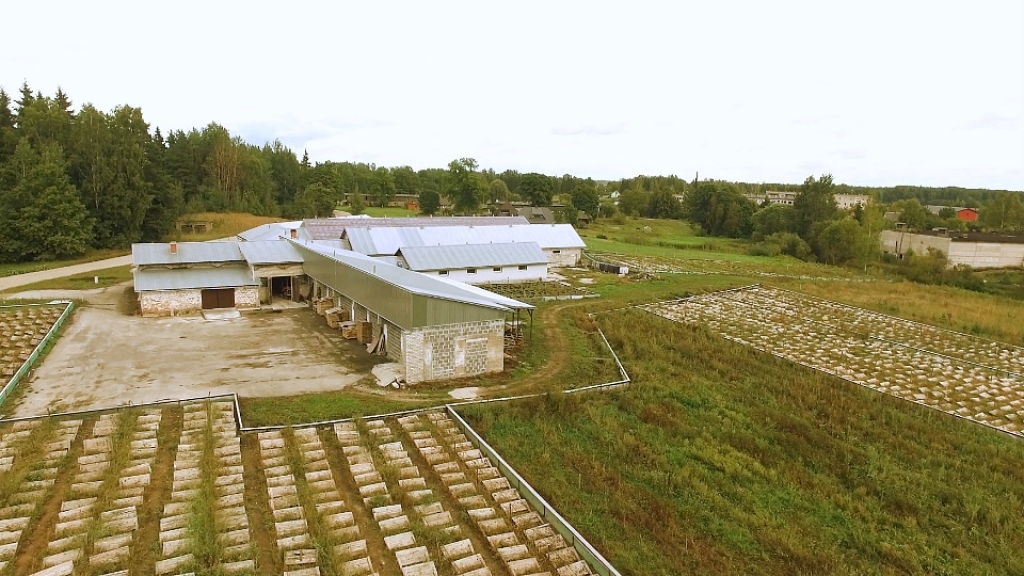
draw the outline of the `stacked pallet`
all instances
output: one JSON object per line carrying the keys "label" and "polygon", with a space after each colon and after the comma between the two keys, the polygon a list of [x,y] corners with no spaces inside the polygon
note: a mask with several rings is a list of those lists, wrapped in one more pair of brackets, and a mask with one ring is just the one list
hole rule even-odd
{"label": "stacked pallet", "polygon": [[325,317],[329,326],[334,329],[338,329],[342,324],[348,322],[350,316],[350,312],[349,308],[337,307],[326,309],[325,313]]}
{"label": "stacked pallet", "polygon": [[326,313],[326,311],[334,306],[334,301],[330,298],[322,298],[313,300],[313,306],[318,315],[324,316]]}

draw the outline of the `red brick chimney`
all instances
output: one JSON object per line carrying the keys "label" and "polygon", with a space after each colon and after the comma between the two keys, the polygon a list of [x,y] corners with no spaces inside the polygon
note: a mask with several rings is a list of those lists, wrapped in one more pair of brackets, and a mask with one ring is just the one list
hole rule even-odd
{"label": "red brick chimney", "polygon": [[172,241],[169,245],[171,255],[172,254],[177,254],[178,249],[177,242]]}

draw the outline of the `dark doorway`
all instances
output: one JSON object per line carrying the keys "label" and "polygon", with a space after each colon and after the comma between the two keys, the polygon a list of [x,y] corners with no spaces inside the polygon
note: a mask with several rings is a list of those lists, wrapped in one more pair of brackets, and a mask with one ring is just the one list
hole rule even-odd
{"label": "dark doorway", "polygon": [[288,276],[284,276],[280,277],[274,277],[270,278],[271,294],[272,299],[279,298],[290,300],[292,299],[292,287],[293,289],[292,277]]}
{"label": "dark doorway", "polygon": [[231,308],[235,307],[234,294],[234,288],[224,288],[222,289],[206,289],[202,290],[202,309]]}

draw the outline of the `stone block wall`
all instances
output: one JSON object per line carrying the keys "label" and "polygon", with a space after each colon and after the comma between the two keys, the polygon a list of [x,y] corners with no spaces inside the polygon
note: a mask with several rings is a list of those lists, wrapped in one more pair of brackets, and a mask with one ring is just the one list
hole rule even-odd
{"label": "stone block wall", "polygon": [[487,321],[444,325],[420,328],[403,334],[401,340],[407,383],[413,383],[463,377],[493,372],[499,372],[503,369],[504,349],[504,320]]}
{"label": "stone block wall", "polygon": [[197,289],[184,289],[182,290],[156,291],[144,291],[138,293],[141,315],[145,317],[178,316],[196,314],[201,311],[201,291]]}
{"label": "stone block wall", "polygon": [[240,309],[251,308],[258,308],[260,303],[259,291],[259,287],[252,286],[250,287],[235,287],[235,307]]}

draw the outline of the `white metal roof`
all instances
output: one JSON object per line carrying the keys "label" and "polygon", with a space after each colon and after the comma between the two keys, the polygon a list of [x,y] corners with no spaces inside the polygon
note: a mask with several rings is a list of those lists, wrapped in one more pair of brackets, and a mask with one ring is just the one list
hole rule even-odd
{"label": "white metal roof", "polygon": [[286,239],[275,240],[240,242],[238,245],[246,261],[253,265],[264,264],[303,263],[302,257]]}
{"label": "white metal roof", "polygon": [[334,259],[343,264],[374,276],[386,282],[414,293],[459,302],[499,309],[533,309],[531,305],[462,283],[443,279],[379,262],[374,258],[351,251],[330,248],[313,242],[302,242],[300,246]]}
{"label": "white metal roof", "polygon": [[512,243],[478,244],[465,244],[446,246],[407,246],[398,250],[411,270],[426,271],[538,264],[546,264],[548,260],[537,242],[517,242]]}
{"label": "white metal roof", "polygon": [[234,262],[243,262],[244,258],[237,242],[227,241],[214,241],[210,242],[177,242],[176,253],[171,253],[171,243],[138,243],[132,245],[132,257],[134,266]]}
{"label": "white metal roof", "polygon": [[433,226],[420,228],[408,227],[380,227],[350,228],[346,230],[346,237],[350,242],[353,250],[366,255],[393,255],[401,248],[412,246],[442,246],[530,242],[538,244],[543,249],[585,248],[585,244],[570,224],[535,225],[479,226]]}
{"label": "white metal roof", "polygon": [[251,271],[247,268],[239,266],[225,266],[223,267],[201,267],[170,269],[136,269],[133,273],[135,291],[142,291],[217,288],[244,286],[258,286],[259,282],[252,277]]}
{"label": "white metal roof", "polygon": [[302,221],[292,221],[290,222],[283,222],[266,224],[241,232],[237,236],[241,239],[247,241],[254,241],[273,240],[290,237],[291,230],[296,230],[299,239],[308,239],[308,231],[302,228]]}
{"label": "white metal roof", "polygon": [[363,218],[353,217],[308,219],[303,221],[303,227],[308,233],[310,239],[340,239],[348,228],[368,227],[409,227],[414,228],[448,226],[491,226],[530,225],[528,220],[518,216],[456,216],[452,217],[410,217],[388,218]]}

